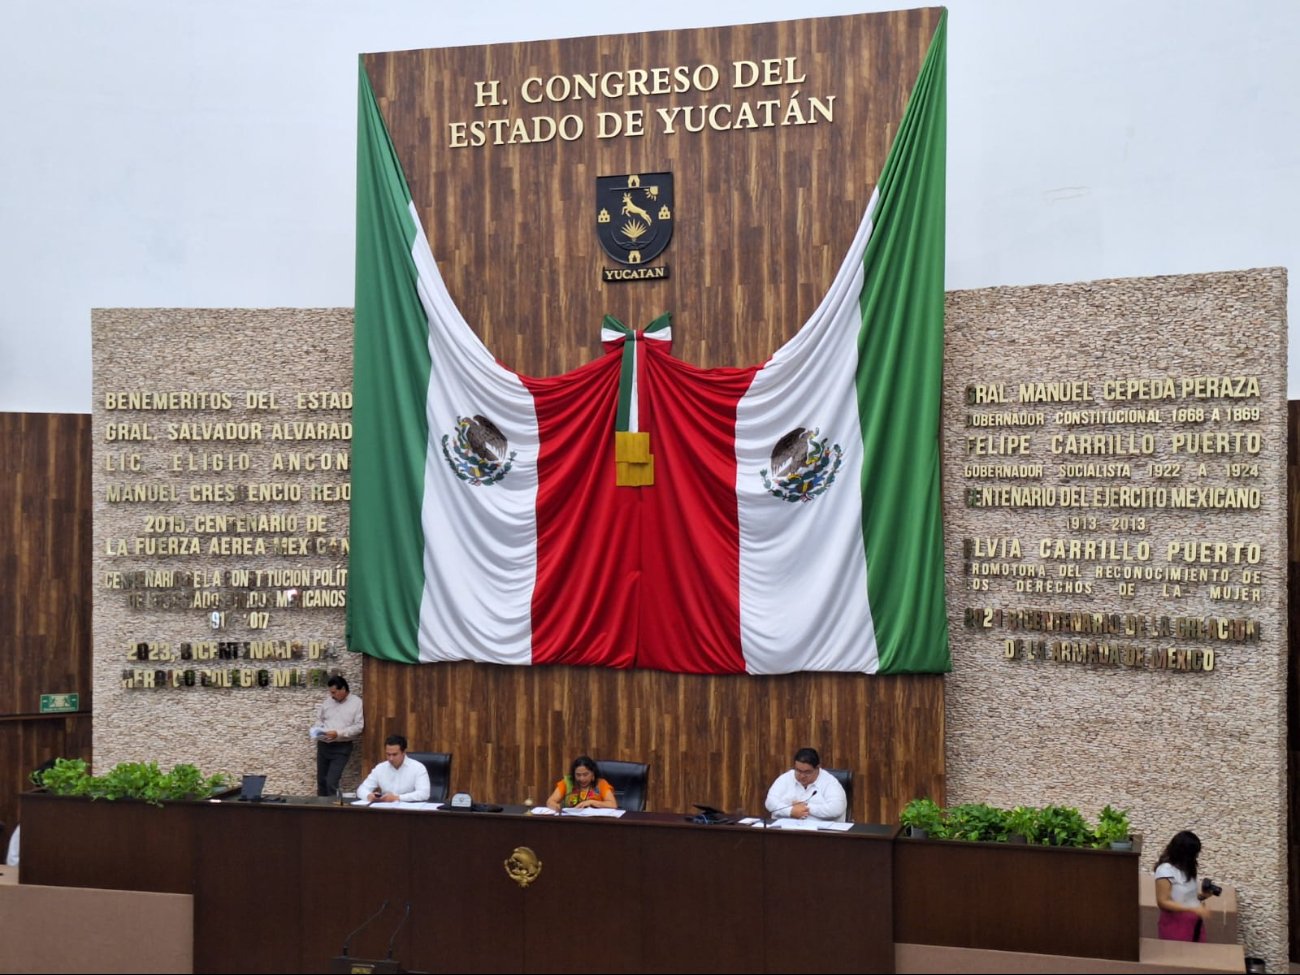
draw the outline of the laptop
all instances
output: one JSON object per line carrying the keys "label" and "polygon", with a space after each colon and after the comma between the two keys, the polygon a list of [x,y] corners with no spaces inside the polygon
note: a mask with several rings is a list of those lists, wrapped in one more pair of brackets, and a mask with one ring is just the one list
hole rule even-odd
{"label": "laptop", "polygon": [[263,792],[267,777],[266,775],[245,774],[242,779],[241,790],[239,801],[248,801],[257,802],[263,800]]}

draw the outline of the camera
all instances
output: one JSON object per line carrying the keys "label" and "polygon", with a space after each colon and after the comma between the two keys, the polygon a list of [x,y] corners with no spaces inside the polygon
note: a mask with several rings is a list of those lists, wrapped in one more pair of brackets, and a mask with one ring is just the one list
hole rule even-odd
{"label": "camera", "polygon": [[1221,896],[1223,891],[1221,886],[1214,883],[1213,879],[1207,878],[1203,878],[1201,887],[1202,893],[1214,896]]}

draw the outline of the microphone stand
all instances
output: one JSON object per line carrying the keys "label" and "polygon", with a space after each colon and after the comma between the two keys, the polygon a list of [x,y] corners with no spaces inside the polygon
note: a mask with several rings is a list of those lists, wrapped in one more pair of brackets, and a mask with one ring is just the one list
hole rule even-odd
{"label": "microphone stand", "polygon": [[345,957],[349,956],[350,946],[353,940],[358,933],[384,913],[389,905],[391,899],[385,899],[379,910],[360,925],[347,936],[343,945],[341,955]]}
{"label": "microphone stand", "polygon": [[392,962],[395,943],[398,934],[410,916],[412,908],[411,902],[408,900],[405,907],[405,912],[401,920],[394,930],[389,940],[386,958]]}

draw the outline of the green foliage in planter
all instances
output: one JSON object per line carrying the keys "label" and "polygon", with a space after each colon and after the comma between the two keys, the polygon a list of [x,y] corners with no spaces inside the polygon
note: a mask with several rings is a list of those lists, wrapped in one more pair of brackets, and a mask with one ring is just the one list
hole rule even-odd
{"label": "green foliage in planter", "polygon": [[1063,847],[1099,847],[1130,839],[1131,825],[1126,811],[1107,805],[1102,809],[1096,830],[1092,829],[1077,808],[1055,805],[1038,808],[1019,806],[1006,810],[980,803],[964,804],[945,809],[927,798],[911,800],[900,816],[902,826],[924,829],[930,837],[989,842],[1005,842],[1013,834],[1023,835],[1027,843]]}
{"label": "green foliage in planter", "polygon": [[1094,834],[1077,808],[1054,805],[1048,805],[1039,811],[1039,842],[1044,845],[1064,847],[1079,847],[1092,846],[1095,841]]}
{"label": "green foliage in planter", "polygon": [[1027,843],[1033,844],[1039,842],[1039,831],[1040,811],[1033,807],[1017,806],[1006,812],[1006,824],[1008,835],[1021,835]]}
{"label": "green foliage in planter", "polygon": [[162,774],[156,763],[142,763],[126,762],[119,764],[104,774],[93,777],[89,794],[94,798],[113,800],[125,798],[141,799],[159,805]]}
{"label": "green foliage in planter", "polygon": [[900,814],[900,824],[905,827],[927,831],[928,835],[938,838],[943,838],[947,836],[943,809],[929,797],[912,799]]}
{"label": "green foliage in planter", "polygon": [[93,799],[140,799],[155,805],[168,801],[205,798],[229,786],[231,778],[223,773],[205,778],[196,766],[189,764],[176,765],[170,772],[163,773],[155,762],[143,763],[123,762],[101,776],[90,776],[83,760],[58,759],[54,767],[34,781],[56,795],[88,795]]}
{"label": "green foliage in planter", "polygon": [[160,799],[171,800],[205,798],[231,787],[233,781],[229,775],[220,773],[207,777],[193,764],[178,764],[164,776]]}
{"label": "green foliage in planter", "polygon": [[1117,810],[1108,804],[1101,810],[1095,832],[1095,841],[1097,846],[1106,846],[1113,842],[1129,841],[1131,826],[1126,810]]}
{"label": "green foliage in planter", "polygon": [[1006,814],[1003,810],[981,803],[973,803],[950,807],[946,812],[945,820],[948,838],[972,841],[1006,841],[1009,833],[1006,822]]}
{"label": "green foliage in planter", "polygon": [[91,779],[85,760],[58,758],[53,767],[42,772],[34,772],[31,776],[32,783],[56,795],[79,796],[89,794]]}

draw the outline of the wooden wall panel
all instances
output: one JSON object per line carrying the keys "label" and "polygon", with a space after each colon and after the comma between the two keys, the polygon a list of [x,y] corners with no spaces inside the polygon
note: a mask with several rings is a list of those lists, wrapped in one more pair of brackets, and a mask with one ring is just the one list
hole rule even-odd
{"label": "wooden wall panel", "polygon": [[[942,11],[930,9],[686,31],[577,38],[484,47],[448,48],[366,55],[364,63],[450,294],[472,327],[503,362],[530,375],[554,375],[571,369],[600,354],[599,327],[604,313],[641,328],[664,310],[673,312],[676,355],[701,366],[761,363],[806,320],[826,292],[867,204]],[[600,176],[665,171],[674,173],[677,219],[665,260],[673,269],[668,280],[603,284],[598,271],[613,263],[602,251],[595,233],[595,178]],[[519,87],[526,78],[706,64],[718,66],[723,78],[713,91],[524,104]],[[834,122],[718,131],[664,133],[655,110],[781,100],[773,117],[783,119],[793,101],[807,117],[808,98],[834,98]],[[449,122],[579,114],[588,128],[576,141],[450,148]],[[796,83],[733,89],[729,67],[734,61],[794,58]],[[595,131],[597,111],[645,110],[646,135],[598,139]],[[475,82],[500,80],[504,106],[475,108]]]}
{"label": "wooden wall panel", "polygon": [[[29,771],[48,758],[63,755],[90,758],[91,665],[90,652],[91,565],[90,422],[89,415],[0,413],[0,734],[0,820],[12,827],[17,813],[16,794],[26,788]],[[41,693],[79,692],[81,712],[78,716],[36,718]]]}
{"label": "wooden wall panel", "polygon": [[912,797],[928,794],[943,802],[943,678],[939,676],[864,677],[830,674],[707,677],[656,672],[564,667],[514,668],[464,663],[413,666],[365,660],[366,767],[382,759],[382,737],[392,733],[406,734],[413,749],[447,751],[454,754],[452,787],[490,802],[542,801],[576,754],[651,762],[647,809],[689,811],[697,801],[730,810],[760,811],[769,782],[789,766],[794,749],[807,744],[819,748],[825,765],[849,767],[855,771],[854,819],[889,823]]}
{"label": "wooden wall panel", "polygon": [[[667,310],[674,314],[674,354],[698,365],[743,365],[764,361],[811,315],[833,278],[868,202],[942,11],[922,10],[720,28],[366,55],[364,62],[449,292],[476,333],[502,362],[527,374],[553,376],[600,355],[599,325],[606,312],[637,328]],[[767,786],[801,744],[819,747],[827,764],[855,768],[857,819],[888,820],[914,795],[943,796],[943,682],[941,677],[867,678],[843,675],[720,678],[574,668],[512,669],[466,664],[411,667],[366,660],[367,761],[379,759],[381,735],[400,730],[417,748],[454,751],[454,786],[495,801],[541,800],[575,754],[651,761],[650,807],[687,810],[693,802],[758,810]],[[611,265],[594,234],[597,176],[663,171],[675,174],[676,219],[672,241],[662,259],[673,268],[667,281],[602,284],[599,269]],[[718,65],[723,78],[714,91],[526,105],[518,89],[524,78],[703,64]],[[781,99],[780,118],[793,100],[835,97],[834,123],[666,135],[655,109]],[[589,128],[580,140],[451,149],[450,121],[580,114]],[[799,84],[733,89],[729,64],[792,57]],[[596,112],[639,108],[648,114],[645,136],[597,139]],[[474,108],[474,82],[500,80],[504,106]]]}

